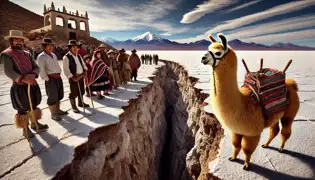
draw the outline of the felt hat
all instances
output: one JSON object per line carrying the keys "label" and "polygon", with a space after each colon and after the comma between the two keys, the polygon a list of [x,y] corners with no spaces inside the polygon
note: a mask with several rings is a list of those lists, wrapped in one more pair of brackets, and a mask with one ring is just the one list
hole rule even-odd
{"label": "felt hat", "polygon": [[106,48],[106,45],[102,43],[102,44],[99,45],[98,48]]}
{"label": "felt hat", "polygon": [[79,44],[80,46],[84,44],[86,45],[87,43],[83,41],[80,41]]}
{"label": "felt hat", "polygon": [[91,56],[87,54],[83,56],[83,60],[85,60],[89,58],[91,59]]}
{"label": "felt hat", "polygon": [[67,45],[68,47],[77,46],[79,47],[79,45],[76,40],[69,40],[69,43]]}
{"label": "felt hat", "polygon": [[45,38],[43,39],[41,44],[45,45],[46,44],[50,44],[54,45],[52,39],[48,38]]}
{"label": "felt hat", "polygon": [[130,52],[137,52],[136,49],[134,49]]}
{"label": "felt hat", "polygon": [[118,51],[120,52],[126,52],[124,49],[124,48],[120,50]]}
{"label": "felt hat", "polygon": [[114,52],[111,48],[107,53],[107,54],[111,54],[114,53],[115,55],[115,50]]}
{"label": "felt hat", "polygon": [[10,30],[9,33],[9,35],[4,37],[5,40],[7,40],[11,38],[16,38],[23,39],[25,41],[29,41],[29,39],[23,36],[23,32],[18,30]]}

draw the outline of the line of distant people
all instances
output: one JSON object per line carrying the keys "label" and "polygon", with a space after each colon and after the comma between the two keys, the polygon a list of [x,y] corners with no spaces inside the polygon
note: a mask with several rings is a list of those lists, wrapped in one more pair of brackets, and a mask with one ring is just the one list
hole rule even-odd
{"label": "line of distant people", "polygon": [[152,65],[152,63],[153,61],[155,65],[158,65],[158,62],[159,58],[157,54],[152,54],[154,55],[148,54],[142,54],[141,57],[142,64],[148,64]]}

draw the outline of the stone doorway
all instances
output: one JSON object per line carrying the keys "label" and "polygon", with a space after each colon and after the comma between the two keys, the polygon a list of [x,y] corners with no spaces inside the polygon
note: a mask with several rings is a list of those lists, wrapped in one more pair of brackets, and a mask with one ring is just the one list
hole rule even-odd
{"label": "stone doorway", "polygon": [[76,33],[74,32],[69,32],[69,39],[72,40],[76,40]]}

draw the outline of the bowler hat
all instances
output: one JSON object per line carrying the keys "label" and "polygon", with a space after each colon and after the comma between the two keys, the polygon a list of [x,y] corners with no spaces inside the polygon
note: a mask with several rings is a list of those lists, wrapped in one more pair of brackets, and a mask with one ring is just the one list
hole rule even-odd
{"label": "bowler hat", "polygon": [[79,45],[76,40],[69,40],[69,43],[67,45],[68,47],[75,46],[79,46]]}
{"label": "bowler hat", "polygon": [[111,48],[107,53],[108,54],[114,53],[115,55],[115,50],[114,52]]}
{"label": "bowler hat", "polygon": [[126,52],[123,47],[119,52]]}
{"label": "bowler hat", "polygon": [[42,41],[42,43],[43,45],[48,44],[52,44],[53,45],[52,39],[48,38],[44,38]]}
{"label": "bowler hat", "polygon": [[136,49],[134,49],[130,52],[137,52]]}

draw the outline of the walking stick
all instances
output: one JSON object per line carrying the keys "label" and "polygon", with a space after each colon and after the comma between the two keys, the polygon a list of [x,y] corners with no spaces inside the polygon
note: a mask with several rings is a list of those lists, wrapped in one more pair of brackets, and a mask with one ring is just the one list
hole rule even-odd
{"label": "walking stick", "polygon": [[79,81],[77,81],[78,89],[79,89],[79,93],[81,101],[83,107],[84,115],[85,113],[85,108],[82,95],[81,93],[80,84],[79,86]]}
{"label": "walking stick", "polygon": [[88,88],[91,101],[91,103],[94,110],[94,105],[92,97],[92,92],[91,94],[90,86],[87,86]]}
{"label": "walking stick", "polygon": [[31,111],[31,119],[34,121],[36,128],[37,133],[39,133],[39,129],[35,116],[33,109],[33,107],[31,97],[31,91],[30,93],[31,86],[32,85],[28,84],[28,95],[29,103]]}

